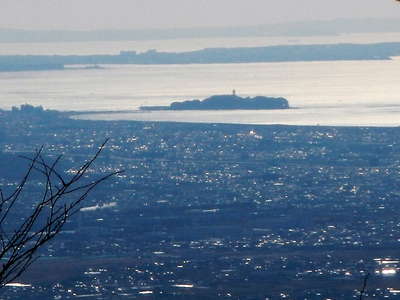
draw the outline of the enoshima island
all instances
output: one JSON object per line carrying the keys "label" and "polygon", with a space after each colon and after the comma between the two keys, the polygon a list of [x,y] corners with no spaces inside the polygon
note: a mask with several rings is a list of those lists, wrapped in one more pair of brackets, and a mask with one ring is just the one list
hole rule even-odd
{"label": "enoshima island", "polygon": [[243,98],[236,95],[235,91],[230,95],[215,95],[203,100],[188,100],[180,102],[174,102],[167,106],[141,106],[140,110],[156,111],[163,110],[261,110],[284,109],[289,109],[289,104],[287,99],[280,97],[279,98],[260,96]]}

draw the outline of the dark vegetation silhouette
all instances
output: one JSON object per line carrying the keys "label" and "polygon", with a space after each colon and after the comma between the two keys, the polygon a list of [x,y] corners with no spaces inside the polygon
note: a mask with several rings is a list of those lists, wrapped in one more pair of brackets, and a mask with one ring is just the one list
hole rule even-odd
{"label": "dark vegetation silhouette", "polygon": [[361,290],[360,291],[360,295],[359,300],[363,300],[367,289],[367,286],[370,275],[370,273],[367,273],[364,278],[363,281],[363,285]]}
{"label": "dark vegetation silhouette", "polygon": [[189,100],[181,102],[174,102],[167,106],[143,106],[139,108],[142,110],[233,110],[237,109],[244,110],[261,110],[284,109],[289,109],[289,104],[287,99],[281,97],[277,98],[260,96],[243,98],[236,95],[234,90],[232,95],[215,95],[202,100],[194,99],[196,100]]}
{"label": "dark vegetation silhouette", "polygon": [[[77,168],[72,175],[65,175],[64,170],[57,170],[62,156],[58,156],[53,162],[45,158],[43,147],[37,151],[33,157],[23,157],[30,162],[20,182],[14,190],[8,195],[0,188],[0,264],[0,288],[14,281],[23,274],[32,263],[39,257],[38,250],[60,233],[63,227],[70,218],[80,210],[80,204],[97,185],[121,171],[114,172],[87,182],[88,173],[105,146],[106,140],[91,158]],[[39,175],[41,192],[38,199],[23,203],[27,196],[32,197],[27,188],[34,176],[36,181]],[[15,217],[19,212],[20,205],[33,205],[29,214],[16,220]]]}

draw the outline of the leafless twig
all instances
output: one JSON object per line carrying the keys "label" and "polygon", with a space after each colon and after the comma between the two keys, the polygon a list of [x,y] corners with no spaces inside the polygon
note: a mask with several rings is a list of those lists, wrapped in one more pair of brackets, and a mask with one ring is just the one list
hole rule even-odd
{"label": "leafless twig", "polygon": [[[113,172],[89,182],[82,182],[89,170],[104,148],[106,141],[99,148],[93,157],[80,166],[72,176],[68,177],[56,169],[62,156],[57,157],[52,163],[48,163],[43,156],[43,148],[39,149],[32,158],[26,158],[30,163],[20,183],[11,194],[6,196],[0,188],[0,288],[16,279],[37,259],[37,250],[56,236],[62,229],[67,220],[73,215],[79,211],[81,203],[97,185],[120,172]],[[43,176],[43,190],[41,195],[29,215],[11,229],[5,231],[5,226],[8,220],[17,209],[17,203],[21,200],[22,194],[35,171]]]}
{"label": "leafless twig", "polygon": [[362,288],[360,292],[360,296],[359,299],[362,300],[364,297],[366,291],[368,280],[370,276],[370,273],[367,273],[364,277],[363,284]]}

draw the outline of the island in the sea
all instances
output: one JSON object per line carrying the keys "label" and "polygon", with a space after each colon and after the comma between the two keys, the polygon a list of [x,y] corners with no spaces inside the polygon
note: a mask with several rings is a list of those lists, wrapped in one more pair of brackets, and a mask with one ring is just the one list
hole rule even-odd
{"label": "island in the sea", "polygon": [[287,99],[280,97],[278,98],[261,96],[241,98],[234,93],[230,95],[215,95],[203,100],[189,100],[181,102],[174,102],[167,106],[143,106],[139,108],[142,110],[260,110],[283,109],[289,109],[289,104]]}

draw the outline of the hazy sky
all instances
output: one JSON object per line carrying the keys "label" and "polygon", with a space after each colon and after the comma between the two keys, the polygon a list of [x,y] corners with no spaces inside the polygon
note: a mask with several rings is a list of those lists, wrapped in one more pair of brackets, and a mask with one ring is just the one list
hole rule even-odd
{"label": "hazy sky", "polygon": [[331,1],[321,0],[183,0],[0,0],[0,28],[53,29],[79,29],[124,28],[128,29],[143,28],[159,28],[250,25],[309,20],[320,20],[340,18],[357,18],[372,17],[376,18],[389,17],[400,17],[400,4],[394,0],[337,0]]}

